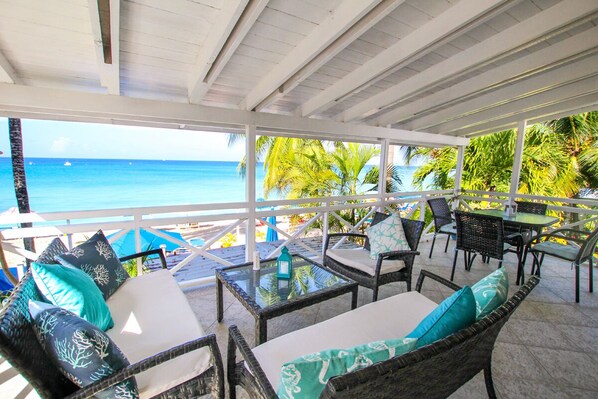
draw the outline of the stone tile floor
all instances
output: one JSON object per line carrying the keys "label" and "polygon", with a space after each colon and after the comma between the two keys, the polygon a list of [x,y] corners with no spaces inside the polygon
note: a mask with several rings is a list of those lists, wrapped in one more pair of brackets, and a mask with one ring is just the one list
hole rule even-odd
{"label": "stone tile floor", "polygon": [[[581,270],[581,304],[574,304],[574,273],[567,263],[546,258],[542,271],[542,281],[516,311],[501,332],[493,353],[493,375],[498,396],[503,399],[528,397],[533,398],[598,398],[598,293],[587,293],[588,281],[587,265]],[[215,284],[186,291],[190,304],[207,332],[216,334],[223,357],[226,356],[228,325],[236,324],[252,346],[254,338],[254,321],[248,312],[225,290],[225,310],[223,323],[216,323]],[[349,310],[350,306],[350,296],[347,295],[268,321],[268,335],[270,339],[329,318]],[[451,270],[453,252],[443,253],[443,245],[436,246],[432,259],[428,259],[429,243],[423,241],[420,245],[421,255],[417,258],[414,276],[414,283],[422,268],[448,278]],[[33,398],[38,396],[26,387],[26,383],[4,362],[0,367],[0,398]],[[459,254],[455,282],[461,285],[472,284],[496,268],[497,260],[491,260],[490,264],[484,264],[477,257],[470,272],[464,271],[462,254]],[[487,398],[483,376],[479,374],[450,398]],[[428,279],[421,292],[438,303],[451,294],[450,290]],[[516,257],[508,254],[505,261],[511,280],[510,293],[515,293]],[[381,299],[405,291],[404,282],[383,286],[380,295]],[[371,290],[360,288],[358,305],[371,302]],[[525,272],[530,273],[531,258]],[[240,397],[246,396],[239,390]]]}

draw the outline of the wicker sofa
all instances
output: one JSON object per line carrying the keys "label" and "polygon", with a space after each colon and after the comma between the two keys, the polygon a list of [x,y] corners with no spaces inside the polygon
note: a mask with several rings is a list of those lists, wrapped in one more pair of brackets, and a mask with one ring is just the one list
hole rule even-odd
{"label": "wicker sofa", "polygon": [[[442,398],[447,397],[480,372],[484,370],[487,392],[490,398],[496,397],[491,374],[491,360],[494,344],[501,329],[512,313],[538,283],[539,279],[534,276],[506,302],[492,313],[472,325],[436,342],[407,353],[353,372],[331,378],[319,398],[358,398],[371,397],[374,392],[376,398]],[[277,398],[276,393],[281,366],[294,358],[328,348],[349,347],[366,342],[399,337],[409,333],[437,304],[420,294],[424,278],[431,278],[455,290],[461,288],[449,281],[424,270],[420,273],[415,292],[408,292],[369,304],[306,328],[292,332],[251,349],[236,327],[230,326],[227,362],[230,398],[235,398],[235,389],[237,385],[244,388],[252,398]],[[241,353],[242,360],[237,362],[237,350]]]}
{"label": "wicker sofa", "polygon": [[106,333],[125,354],[131,365],[100,381],[81,389],[64,377],[58,369],[52,364],[40,345],[31,326],[28,305],[29,299],[43,301],[32,275],[29,271],[14,290],[8,302],[0,312],[0,354],[27,379],[42,398],[87,398],[130,377],[135,376],[141,398],[194,397],[205,394],[211,394],[219,398],[224,398],[224,375],[221,357],[214,334],[206,335],[178,285],[168,270],[161,250],[156,250],[121,258],[125,260],[153,254],[160,254],[163,269],[152,273],[128,279],[107,301],[115,326]]}

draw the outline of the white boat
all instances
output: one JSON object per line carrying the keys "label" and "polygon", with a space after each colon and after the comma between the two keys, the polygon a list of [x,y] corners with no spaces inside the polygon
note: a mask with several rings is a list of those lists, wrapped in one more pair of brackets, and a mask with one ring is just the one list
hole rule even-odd
{"label": "white boat", "polygon": [[64,164],[64,166],[71,166],[71,163],[68,161],[67,160]]}

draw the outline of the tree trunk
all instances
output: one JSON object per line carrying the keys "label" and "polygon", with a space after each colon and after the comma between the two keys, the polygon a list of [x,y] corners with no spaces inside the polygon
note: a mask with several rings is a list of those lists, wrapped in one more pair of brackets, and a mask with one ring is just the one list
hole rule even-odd
{"label": "tree trunk", "polygon": [[[14,184],[16,197],[19,213],[30,213],[29,199],[28,194],[25,171],[24,162],[21,123],[20,119],[9,118],[9,136],[11,148],[11,153]],[[33,238],[24,238],[24,245],[25,249],[30,251],[35,252],[34,242]],[[32,227],[32,223],[22,223],[21,228]]]}

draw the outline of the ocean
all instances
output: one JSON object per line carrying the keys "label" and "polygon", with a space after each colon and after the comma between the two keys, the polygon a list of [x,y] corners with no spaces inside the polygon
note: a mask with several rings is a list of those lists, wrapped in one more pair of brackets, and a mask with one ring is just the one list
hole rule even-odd
{"label": "ocean", "polygon": [[[46,212],[84,210],[211,203],[237,202],[245,200],[245,181],[237,172],[238,162],[96,159],[26,158],[25,162],[27,183],[31,209],[37,213]],[[13,185],[11,161],[9,157],[0,157],[0,213],[17,205]],[[412,177],[417,167],[406,166],[401,168],[401,175],[405,191],[410,191]],[[257,198],[263,197],[264,171],[260,163],[257,170]]]}

